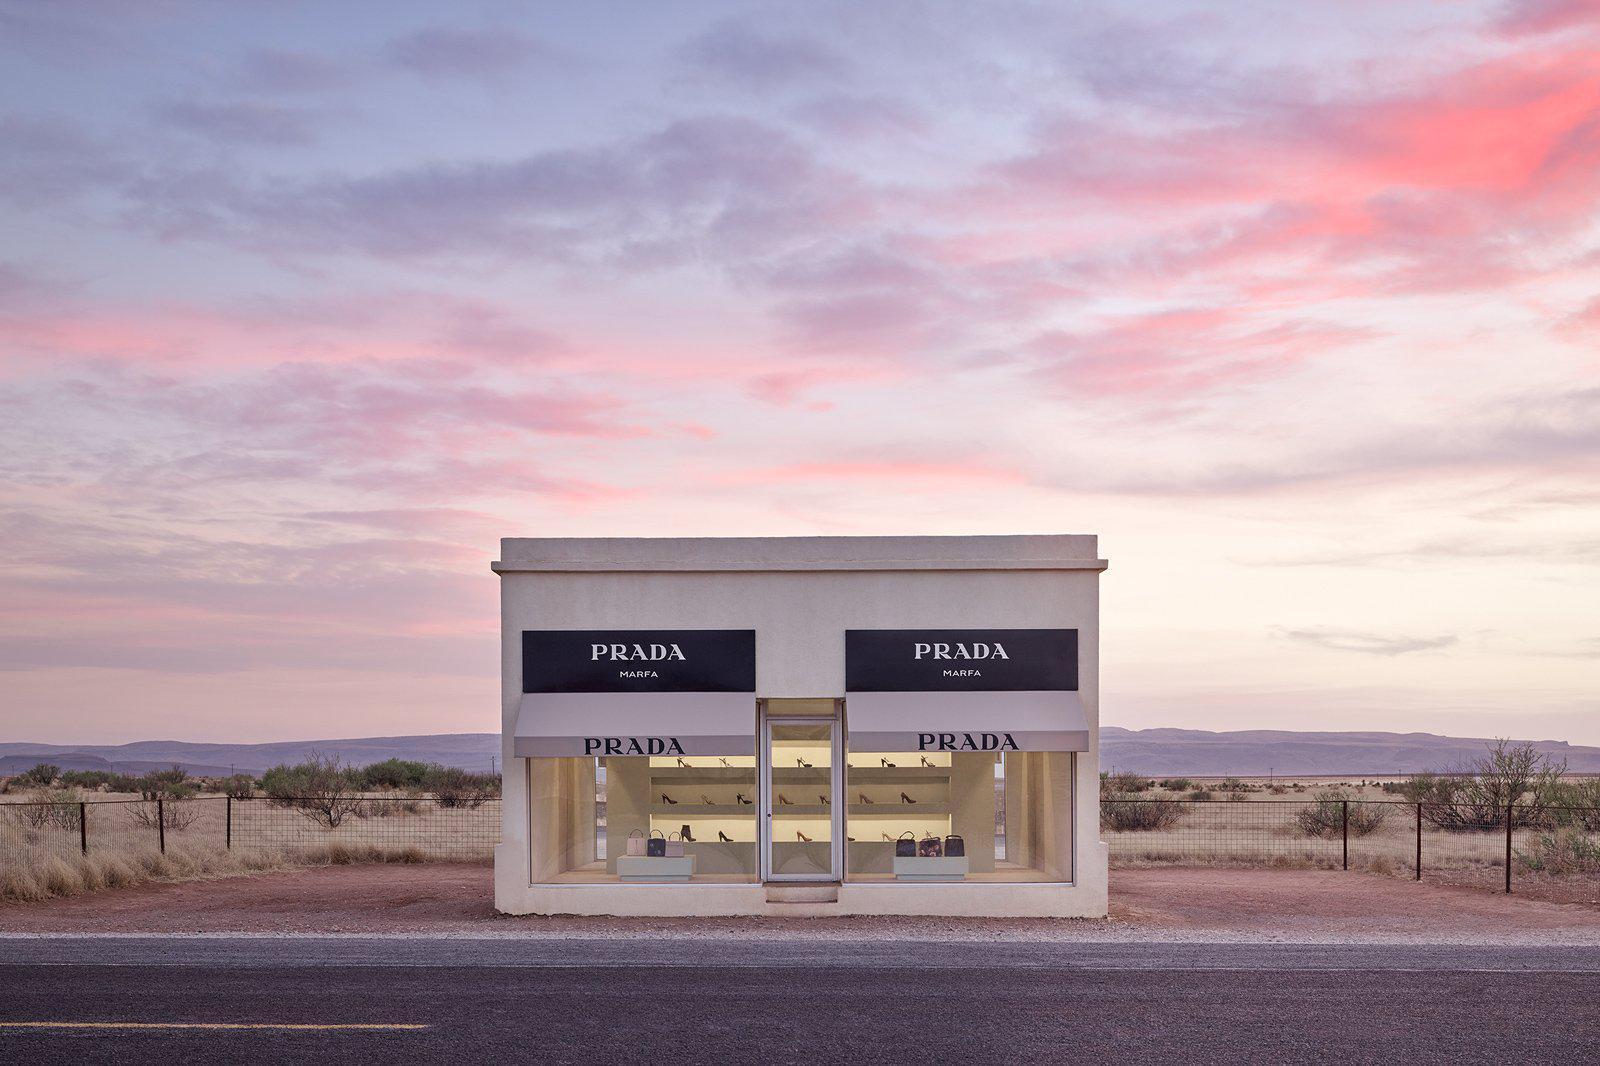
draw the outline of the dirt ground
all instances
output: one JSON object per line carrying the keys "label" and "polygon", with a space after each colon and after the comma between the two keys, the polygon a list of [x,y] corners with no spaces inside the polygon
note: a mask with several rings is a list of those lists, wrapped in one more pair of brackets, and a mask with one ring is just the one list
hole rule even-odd
{"label": "dirt ground", "polygon": [[328,867],[203,881],[156,884],[44,902],[0,905],[0,934],[57,933],[465,934],[481,936],[742,938],[746,937],[919,939],[1236,941],[1537,944],[1568,943],[1600,944],[1600,907],[1528,900],[1475,890],[1354,873],[1183,868],[1113,870],[1110,920],[1023,920],[922,918],[848,918],[628,919],[501,916],[491,908],[491,868],[467,863]]}

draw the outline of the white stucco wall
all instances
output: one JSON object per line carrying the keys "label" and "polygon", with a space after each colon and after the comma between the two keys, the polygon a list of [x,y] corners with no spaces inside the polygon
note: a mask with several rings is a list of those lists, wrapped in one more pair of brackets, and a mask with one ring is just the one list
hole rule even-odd
{"label": "white stucco wall", "polygon": [[504,827],[496,858],[496,906],[507,913],[710,914],[762,913],[768,906],[762,885],[529,885],[529,812],[524,761],[512,755],[512,738],[520,695],[521,632],[526,629],[755,629],[759,698],[831,697],[845,695],[845,630],[879,628],[1076,628],[1079,632],[1080,690],[1088,719],[1091,749],[1078,757],[1075,777],[1073,882],[1069,885],[1022,884],[844,885],[829,912],[1095,916],[1106,914],[1106,848],[1098,840],[1098,577],[1104,567],[1093,536],[1006,537],[729,538],[725,539],[506,539],[496,569],[502,576]]}

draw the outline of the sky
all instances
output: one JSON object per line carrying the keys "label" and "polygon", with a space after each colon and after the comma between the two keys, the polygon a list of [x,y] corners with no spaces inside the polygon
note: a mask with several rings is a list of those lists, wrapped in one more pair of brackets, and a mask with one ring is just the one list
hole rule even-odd
{"label": "sky", "polygon": [[1600,742],[1600,11],[1596,0],[1062,3],[253,3],[0,0],[0,739],[93,743],[155,738],[241,741],[494,730],[499,718],[497,540],[503,536],[1095,533],[1112,568],[1102,577],[1102,721],[1132,728],[1386,730]]}

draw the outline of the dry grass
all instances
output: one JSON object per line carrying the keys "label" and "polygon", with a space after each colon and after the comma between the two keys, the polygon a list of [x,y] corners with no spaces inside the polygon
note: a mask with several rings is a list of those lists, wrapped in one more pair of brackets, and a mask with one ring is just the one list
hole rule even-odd
{"label": "dry grass", "polygon": [[320,847],[232,851],[208,845],[170,845],[165,853],[151,847],[100,849],[84,854],[63,855],[36,847],[7,852],[7,862],[0,869],[0,901],[15,902],[71,897],[91,892],[146,883],[206,879],[297,868],[365,863],[422,863],[429,857],[418,847],[384,848],[333,842]]}

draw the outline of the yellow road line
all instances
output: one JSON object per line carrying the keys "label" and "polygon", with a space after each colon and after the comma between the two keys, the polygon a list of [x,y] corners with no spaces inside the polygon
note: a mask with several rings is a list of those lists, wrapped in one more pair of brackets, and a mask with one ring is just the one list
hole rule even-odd
{"label": "yellow road line", "polygon": [[54,1021],[0,1021],[0,1029],[32,1028],[37,1029],[184,1030],[277,1030],[318,1031],[337,1030],[416,1031],[431,1028],[426,1024],[352,1023],[245,1023]]}

